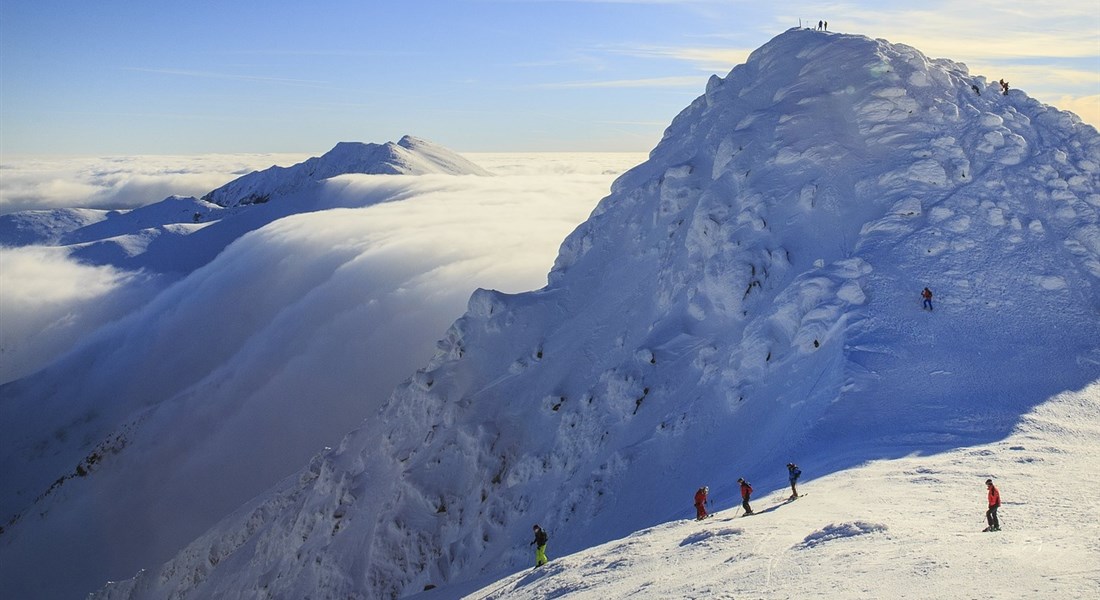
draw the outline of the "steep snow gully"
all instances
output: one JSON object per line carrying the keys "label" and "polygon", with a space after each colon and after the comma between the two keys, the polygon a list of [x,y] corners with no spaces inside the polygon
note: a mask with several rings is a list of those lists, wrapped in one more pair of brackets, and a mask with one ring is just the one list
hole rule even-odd
{"label": "steep snow gully", "polygon": [[[471,298],[468,312],[447,333],[433,361],[398,388],[379,414],[276,489],[243,507],[164,565],[102,589],[99,598],[218,597],[399,597],[529,564],[529,529],[536,521],[552,532],[558,557],[689,515],[691,490],[706,481],[717,498],[733,498],[736,477],[748,476],[762,493],[785,487],[783,464],[793,459],[810,472],[837,476],[868,461],[940,455],[1005,439],[1027,414],[1059,392],[1081,390],[1100,375],[1100,138],[1095,129],[1014,89],[1006,95],[959,63],[926,57],[911,47],[855,36],[794,29],[776,37],[723,78],[712,76],[703,95],[676,117],[647,161],[619,178],[589,219],[564,241],[546,288],[514,296],[481,289]],[[874,539],[881,527],[851,519],[835,535]],[[921,311],[919,292],[926,285],[935,291],[934,312]],[[808,549],[834,535],[825,530],[803,542]]]}

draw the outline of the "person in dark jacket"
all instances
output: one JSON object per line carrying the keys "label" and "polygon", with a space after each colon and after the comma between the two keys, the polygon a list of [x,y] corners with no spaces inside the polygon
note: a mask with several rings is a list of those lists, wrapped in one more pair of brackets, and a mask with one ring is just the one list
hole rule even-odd
{"label": "person in dark jacket", "polygon": [[929,288],[925,287],[921,294],[923,301],[922,307],[930,311],[933,311],[932,300],[933,294]]}
{"label": "person in dark jacket", "polygon": [[993,483],[991,479],[986,480],[988,496],[988,507],[986,515],[988,526],[983,531],[987,532],[1000,530],[997,514],[997,510],[1000,505],[1000,498],[999,491]]}
{"label": "person in dark jacket", "polygon": [[752,492],[752,488],[750,484],[742,478],[738,478],[738,482],[740,485],[741,495],[743,500],[742,505],[746,515],[751,515],[753,512],[749,503],[750,497]]}
{"label": "person in dark jacket", "polygon": [[791,500],[795,499],[799,497],[796,487],[796,483],[801,474],[801,470],[793,463],[788,463],[787,465],[790,485],[792,490]]}
{"label": "person in dark jacket", "polygon": [[534,540],[531,544],[536,546],[536,567],[542,566],[548,562],[545,552],[548,539],[548,534],[537,524],[533,525],[534,536]]}
{"label": "person in dark jacket", "polygon": [[709,487],[703,486],[696,491],[694,498],[694,504],[697,511],[697,520],[701,520],[707,517],[708,515],[705,507],[707,502],[707,498],[709,493]]}

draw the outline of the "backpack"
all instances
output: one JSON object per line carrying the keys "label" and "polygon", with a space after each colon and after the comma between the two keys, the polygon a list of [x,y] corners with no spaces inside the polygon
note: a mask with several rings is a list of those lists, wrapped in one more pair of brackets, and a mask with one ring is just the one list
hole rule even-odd
{"label": "backpack", "polygon": [[545,530],[540,529],[536,534],[535,538],[537,545],[541,546],[546,544],[548,540],[548,535]]}

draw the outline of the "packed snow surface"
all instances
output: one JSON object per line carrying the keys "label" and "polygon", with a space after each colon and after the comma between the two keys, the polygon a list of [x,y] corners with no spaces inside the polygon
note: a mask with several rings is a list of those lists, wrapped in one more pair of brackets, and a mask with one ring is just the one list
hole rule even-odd
{"label": "packed snow surface", "polygon": [[[465,595],[458,587],[414,596],[417,600],[463,597],[467,600],[584,599],[625,598],[662,600],[670,598],[1088,598],[1100,588],[1100,522],[1090,517],[1100,506],[1095,495],[1073,492],[1100,489],[1095,464],[1100,458],[1100,386],[1094,385],[1084,391],[1062,394],[1028,414],[1009,438],[987,445],[960,448],[943,454],[880,461],[801,482],[801,497],[791,502],[788,487],[750,500],[756,514],[745,518],[737,500],[722,497],[713,504],[717,511],[704,521],[671,521],[572,555],[556,558],[540,569],[526,568]],[[1000,532],[983,534],[986,499],[985,479],[991,477],[1001,486]]]}
{"label": "packed snow surface", "polygon": [[[1096,479],[1076,472],[1096,455],[1096,383],[1100,373],[1100,135],[1074,116],[1038,103],[1018,89],[1005,94],[958,62],[929,59],[913,48],[858,36],[792,29],[763,46],[676,117],[647,161],[620,177],[589,219],[564,241],[546,287],[524,294],[478,290],[430,363],[398,387],[379,414],[276,488],[243,506],[164,565],[102,589],[100,598],[223,597],[405,597],[422,591],[449,598],[531,564],[530,527],[537,522],[551,532],[555,563],[484,587],[480,597],[559,597],[588,594],[734,597],[732,589],[777,598],[813,584],[859,596],[900,593],[923,572],[955,582],[959,596],[977,595],[993,577],[976,571],[1039,563],[1053,568],[1004,576],[999,591],[1068,589],[1095,589],[1096,525],[1078,526],[1095,505]],[[1007,503],[1001,536],[980,534],[985,476],[997,476]],[[701,524],[683,523],[699,485],[708,485],[724,512]],[[731,522],[737,476],[753,481],[762,513]],[[789,460],[807,472],[806,498],[780,507]],[[926,286],[934,290],[934,311],[922,310],[919,293]],[[744,577],[718,592],[720,573]],[[654,580],[678,567],[685,572],[666,584]],[[703,553],[723,564],[704,574]],[[873,567],[896,556],[887,576]],[[957,591],[938,583],[936,594],[953,597]],[[1060,490],[1034,491],[1047,480]],[[1057,543],[1041,529],[1057,526]]]}

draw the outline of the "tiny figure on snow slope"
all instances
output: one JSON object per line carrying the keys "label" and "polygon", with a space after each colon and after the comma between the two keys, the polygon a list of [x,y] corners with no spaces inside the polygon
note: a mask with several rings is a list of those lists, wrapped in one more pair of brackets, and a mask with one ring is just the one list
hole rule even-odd
{"label": "tiny figure on snow slope", "polygon": [[923,300],[922,307],[927,310],[931,311],[933,310],[932,301],[933,294],[929,288],[925,287],[921,293]]}
{"label": "tiny figure on snow slope", "polygon": [[709,487],[703,486],[696,491],[694,498],[694,503],[697,513],[697,520],[701,520],[707,517],[708,514],[705,507],[708,501]]}
{"label": "tiny figure on snow slope", "polygon": [[746,515],[751,515],[753,512],[749,503],[752,491],[752,488],[750,484],[741,477],[737,480],[740,485],[741,495],[743,500],[742,505]]}
{"label": "tiny figure on snow slope", "polygon": [[534,540],[531,544],[536,546],[536,567],[540,567],[548,562],[545,552],[548,539],[548,534],[537,524],[533,525],[534,536]]}
{"label": "tiny figure on snow slope", "polygon": [[790,486],[791,484],[792,494],[789,499],[793,500],[799,497],[796,486],[796,483],[801,474],[801,471],[798,466],[793,463],[787,463]]}
{"label": "tiny figure on snow slope", "polygon": [[1003,95],[1007,95],[1007,94],[1009,90],[1009,84],[1003,78],[999,80],[999,82],[1001,89]]}
{"label": "tiny figure on snow slope", "polygon": [[987,479],[986,482],[988,493],[988,507],[986,515],[988,526],[983,531],[987,532],[1000,530],[997,514],[997,510],[1000,505],[1000,497],[999,492],[991,479]]}

